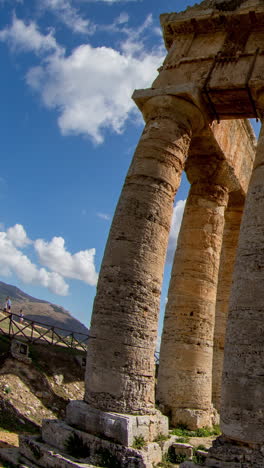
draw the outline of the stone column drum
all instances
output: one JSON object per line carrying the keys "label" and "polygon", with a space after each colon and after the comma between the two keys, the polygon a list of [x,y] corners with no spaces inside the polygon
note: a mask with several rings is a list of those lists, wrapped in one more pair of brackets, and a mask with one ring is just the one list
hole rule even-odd
{"label": "stone column drum", "polygon": [[160,296],[167,245],[171,222],[174,197],[177,190],[187,154],[193,129],[203,125],[202,115],[197,107],[182,99],[171,96],[152,97],[144,104],[143,113],[146,125],[138,145],[124,185],[112,224],[100,272],[91,325],[87,359],[87,369],[85,385],[85,402],[97,410],[135,415],[156,413],[154,396],[155,374],[154,354],[156,343]]}
{"label": "stone column drum", "polygon": [[215,467],[246,468],[251,467],[258,468],[264,466],[264,325],[264,190],[264,130],[263,125],[258,142],[256,158],[247,196],[241,228],[232,289],[230,300],[226,337],[222,387],[221,424],[223,436],[217,439],[209,453],[207,466]]}
{"label": "stone column drum", "polygon": [[220,262],[215,314],[214,344],[213,353],[212,389],[212,399],[214,407],[220,412],[222,377],[222,372],[224,356],[224,348],[228,311],[229,299],[231,290],[233,273],[239,234],[244,205],[243,199],[240,204],[229,204],[225,213],[225,223]]}
{"label": "stone column drum", "polygon": [[212,425],[212,414],[211,399],[213,336],[218,272],[224,224],[224,215],[228,199],[228,189],[212,178],[209,183],[207,179],[200,179],[192,184],[186,205],[174,260],[170,284],[161,345],[157,395],[157,399],[171,419],[171,424],[175,426],[180,423],[186,424],[190,429]]}

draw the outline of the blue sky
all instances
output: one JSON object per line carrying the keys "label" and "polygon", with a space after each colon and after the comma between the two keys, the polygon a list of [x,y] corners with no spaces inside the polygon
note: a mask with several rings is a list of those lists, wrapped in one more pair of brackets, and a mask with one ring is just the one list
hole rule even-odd
{"label": "blue sky", "polygon": [[[106,1],[88,0],[0,0],[0,50],[1,66],[0,107],[1,133],[0,145],[1,157],[0,188],[1,209],[0,224],[0,279],[19,287],[29,294],[65,307],[77,318],[89,326],[98,273],[111,221],[127,170],[143,127],[143,121],[131,98],[133,90],[150,86],[165,55],[159,23],[159,13],[179,11],[196,2],[157,0]],[[185,178],[176,198],[172,231],[170,236],[169,251],[173,250],[188,189]],[[171,265],[168,261],[165,271],[161,308],[163,313]]]}

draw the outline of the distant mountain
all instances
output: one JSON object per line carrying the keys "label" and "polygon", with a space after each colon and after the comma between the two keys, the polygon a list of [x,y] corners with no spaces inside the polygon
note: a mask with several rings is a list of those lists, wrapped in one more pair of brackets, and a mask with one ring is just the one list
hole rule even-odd
{"label": "distant mountain", "polygon": [[51,325],[79,333],[89,334],[88,328],[72,316],[69,311],[60,306],[33,297],[25,293],[15,286],[0,282],[0,308],[4,308],[6,296],[9,296],[12,302],[12,312],[18,315],[21,308],[23,311],[25,318],[46,324]]}

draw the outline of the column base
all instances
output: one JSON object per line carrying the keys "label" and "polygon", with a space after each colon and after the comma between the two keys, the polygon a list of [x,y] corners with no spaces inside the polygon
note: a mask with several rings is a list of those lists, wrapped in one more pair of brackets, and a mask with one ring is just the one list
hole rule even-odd
{"label": "column base", "polygon": [[254,444],[245,444],[228,438],[224,436],[220,436],[213,442],[213,446],[209,451],[206,459],[205,466],[215,468],[263,468],[264,464],[264,445]]}
{"label": "column base", "polygon": [[208,410],[204,410],[185,408],[178,408],[173,410],[171,422],[172,426],[176,426],[180,424],[186,425],[189,430],[196,430],[200,428],[207,427],[211,427],[214,425],[219,424],[219,417],[218,412],[212,407]]}
{"label": "column base", "polygon": [[91,407],[83,401],[71,401],[66,408],[66,423],[72,426],[77,427],[81,430],[112,441],[116,443],[121,444],[128,447],[133,445],[136,438],[143,437],[146,442],[152,442],[161,434],[168,437],[168,418],[160,413],[158,410],[152,415],[131,415],[116,413],[102,411]]}

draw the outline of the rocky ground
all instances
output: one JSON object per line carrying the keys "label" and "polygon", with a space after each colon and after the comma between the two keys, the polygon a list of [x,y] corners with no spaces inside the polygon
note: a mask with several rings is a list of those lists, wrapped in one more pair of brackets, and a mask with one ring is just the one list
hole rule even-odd
{"label": "rocky ground", "polygon": [[[17,433],[2,431],[0,428],[0,448],[5,448],[18,447],[18,435]],[[0,468],[4,468],[4,466],[0,459]]]}
{"label": "rocky ground", "polygon": [[41,344],[30,346],[29,355],[31,359],[31,363],[24,362],[13,357],[10,352],[10,342],[8,338],[0,335],[0,446],[18,446],[18,433],[38,432],[43,418],[64,418],[66,406],[71,399],[83,400],[84,388],[84,373],[83,360],[85,353],[61,347]]}
{"label": "rocky ground", "polygon": [[[11,356],[9,339],[0,335],[0,447],[13,447],[18,446],[18,436],[22,433],[37,433],[40,429],[42,418],[64,419],[66,405],[71,400],[82,400],[84,392],[84,371],[83,362],[84,353],[61,347],[41,344],[30,346],[30,353],[31,363],[23,362]],[[187,442],[195,447],[202,445],[209,449],[215,436],[209,437],[189,437]],[[163,466],[176,468],[178,465],[165,462]],[[5,466],[0,460],[0,468]]]}

